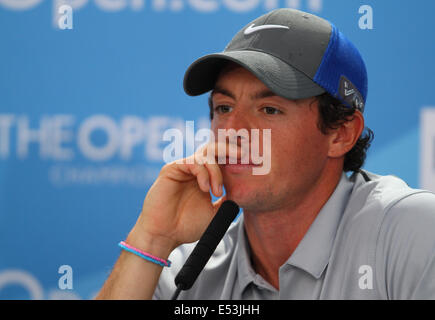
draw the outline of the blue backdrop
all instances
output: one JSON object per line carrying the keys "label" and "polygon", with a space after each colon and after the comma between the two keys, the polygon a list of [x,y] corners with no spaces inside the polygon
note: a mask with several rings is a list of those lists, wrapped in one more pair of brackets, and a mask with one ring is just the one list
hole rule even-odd
{"label": "blue backdrop", "polygon": [[[365,168],[376,173],[398,175],[413,187],[435,189],[435,107],[434,86],[435,82],[434,1],[360,0],[146,0],[0,0],[0,299],[91,299],[100,288],[119,254],[117,243],[125,237],[137,218],[147,191],[163,164],[162,151],[167,143],[161,139],[165,129],[176,127],[183,128],[185,120],[194,120],[196,129],[208,126],[207,96],[193,98],[185,95],[182,86],[183,75],[189,64],[204,54],[221,51],[240,28],[261,14],[278,7],[293,7],[317,14],[335,23],[359,48],[366,62],[369,76],[369,90],[365,122],[376,134]],[[63,4],[69,4],[73,10],[73,29],[61,29],[57,23],[63,16],[56,11]],[[71,266],[73,289],[62,288],[63,265]],[[368,4],[373,10],[373,29],[360,28],[369,22],[367,12],[358,10]]]}

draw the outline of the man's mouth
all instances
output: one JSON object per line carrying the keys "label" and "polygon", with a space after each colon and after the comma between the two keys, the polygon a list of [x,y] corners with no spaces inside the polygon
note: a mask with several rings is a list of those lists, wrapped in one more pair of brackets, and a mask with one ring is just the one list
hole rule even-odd
{"label": "man's mouth", "polygon": [[252,159],[236,157],[227,157],[229,156],[225,157],[217,158],[218,164],[221,165],[246,165],[255,166],[259,166],[262,164],[257,164],[252,161]]}
{"label": "man's mouth", "polygon": [[227,157],[223,159],[219,159],[218,163],[222,168],[224,170],[229,173],[241,173],[250,170],[251,174],[253,168],[262,166],[260,165],[262,164],[255,164],[252,160],[237,158],[231,158]]}

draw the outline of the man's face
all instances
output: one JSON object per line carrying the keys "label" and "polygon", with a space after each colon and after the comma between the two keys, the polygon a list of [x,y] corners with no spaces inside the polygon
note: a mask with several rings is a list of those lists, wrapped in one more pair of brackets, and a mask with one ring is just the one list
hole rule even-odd
{"label": "man's face", "polygon": [[214,114],[211,126],[213,132],[218,138],[218,129],[247,129],[249,133],[253,129],[260,129],[260,155],[263,151],[263,130],[271,129],[271,163],[270,172],[265,175],[253,175],[252,165],[220,165],[228,198],[238,203],[245,211],[262,212],[284,209],[290,206],[294,206],[316,185],[327,163],[328,143],[328,136],[321,133],[317,126],[318,120],[318,113],[317,102],[315,98],[296,100],[290,100],[274,95],[265,85],[246,69],[239,67],[226,68],[220,75],[212,93],[212,105]]}

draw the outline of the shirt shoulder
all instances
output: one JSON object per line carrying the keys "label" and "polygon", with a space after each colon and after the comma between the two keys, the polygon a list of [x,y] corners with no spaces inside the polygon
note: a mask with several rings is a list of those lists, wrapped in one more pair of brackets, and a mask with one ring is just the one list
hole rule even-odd
{"label": "shirt shoulder", "polygon": [[356,226],[359,229],[365,232],[371,229],[371,234],[379,232],[379,229],[388,212],[400,210],[405,211],[409,210],[405,206],[419,207],[423,209],[427,207],[427,203],[419,205],[419,201],[414,201],[414,196],[420,194],[426,194],[430,200],[435,194],[425,190],[414,189],[410,187],[402,180],[395,176],[381,176],[366,172],[362,175],[358,174],[350,179],[355,183],[353,189],[348,201],[343,217],[343,221],[348,229],[352,229]]}
{"label": "shirt shoulder", "polygon": [[380,268],[384,272],[387,296],[391,299],[435,299],[435,194],[428,191],[420,190],[400,199],[390,206],[384,215],[377,239],[377,246],[376,259]]}
{"label": "shirt shoulder", "polygon": [[346,205],[339,227],[338,233],[346,239],[353,240],[350,244],[371,245],[375,244],[376,239],[386,214],[389,210],[404,199],[411,195],[421,193],[422,191],[410,188],[403,180],[393,176],[381,176],[366,172],[363,174],[354,174],[350,179],[354,184],[352,191]]}
{"label": "shirt shoulder", "polygon": [[387,233],[393,233],[397,236],[408,234],[412,232],[417,232],[422,236],[427,232],[431,233],[426,235],[435,239],[435,232],[430,232],[433,228],[435,221],[435,195],[432,191],[410,188],[404,181],[397,177],[393,176],[382,176],[369,174],[369,180],[364,183],[356,183],[354,189],[353,194],[357,199],[360,195],[363,205],[357,210],[351,210],[357,212],[356,216],[363,215],[362,212],[372,217],[372,221],[376,221],[376,226],[378,237]]}
{"label": "shirt shoulder", "polygon": [[[435,221],[435,195],[427,191],[410,188],[404,181],[394,176],[382,176],[369,173],[355,174],[351,179],[354,185],[339,225],[334,243],[334,249],[330,258],[329,273],[330,283],[335,283],[340,288],[334,291],[335,296],[346,298],[367,299],[393,299],[397,297],[397,292],[403,292],[409,295],[411,283],[415,283],[416,279],[403,282],[408,288],[397,285],[404,274],[411,275],[418,273],[416,268],[409,263],[405,269],[404,264],[411,255],[416,255],[412,259],[418,261],[418,265],[427,265],[428,261],[424,260],[426,256],[432,254],[433,246],[428,242],[435,243],[434,225]],[[360,286],[361,270],[369,267],[373,272],[373,286],[370,290]],[[427,241],[423,249],[414,250],[422,241]],[[396,294],[392,294],[392,288],[396,289]]]}
{"label": "shirt shoulder", "polygon": [[383,233],[391,233],[397,236],[408,234],[412,234],[419,237],[426,237],[426,239],[435,238],[435,194],[429,191],[419,190],[416,192],[408,195],[398,200],[388,208],[385,213],[381,229]]}

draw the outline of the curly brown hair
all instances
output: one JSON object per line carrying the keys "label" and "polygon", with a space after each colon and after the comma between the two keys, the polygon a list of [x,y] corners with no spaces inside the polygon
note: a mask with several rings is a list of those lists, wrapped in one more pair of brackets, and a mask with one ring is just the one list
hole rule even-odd
{"label": "curly brown hair", "polygon": [[[319,118],[318,127],[322,133],[327,134],[329,129],[335,129],[347,121],[352,121],[354,113],[357,111],[356,107],[349,107],[345,105],[339,100],[335,98],[328,93],[325,93],[317,97],[318,101]],[[357,172],[361,169],[364,164],[368,150],[374,138],[374,133],[370,128],[365,127],[363,132],[353,147],[345,156],[343,168],[343,171],[348,172],[350,171]]]}

